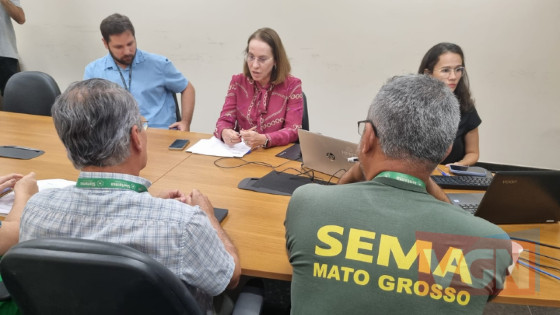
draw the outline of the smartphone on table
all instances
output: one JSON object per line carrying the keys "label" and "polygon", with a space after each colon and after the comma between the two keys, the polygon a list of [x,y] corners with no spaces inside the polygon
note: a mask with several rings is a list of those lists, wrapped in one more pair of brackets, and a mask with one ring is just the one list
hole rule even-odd
{"label": "smartphone on table", "polygon": [[187,139],[177,139],[168,147],[170,151],[171,150],[182,150],[186,147],[189,142],[189,140]]}
{"label": "smartphone on table", "polygon": [[485,168],[479,167],[466,166],[458,165],[450,164],[452,165],[449,165],[450,172],[457,175],[462,175],[481,176],[486,176],[487,172]]}

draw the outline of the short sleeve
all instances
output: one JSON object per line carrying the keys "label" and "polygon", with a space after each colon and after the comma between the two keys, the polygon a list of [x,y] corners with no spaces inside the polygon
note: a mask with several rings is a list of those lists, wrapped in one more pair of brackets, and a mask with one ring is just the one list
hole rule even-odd
{"label": "short sleeve", "polygon": [[174,66],[172,62],[167,59],[165,59],[163,71],[164,71],[164,77],[166,89],[167,89],[175,93],[180,93],[188,86],[188,81],[186,77]]}
{"label": "short sleeve", "polygon": [[181,273],[187,283],[204,291],[209,294],[214,296],[218,295],[224,291],[232,278],[235,267],[235,263],[232,256],[227,252],[215,229],[214,229],[205,213],[197,206],[196,210],[187,226],[185,226],[185,231],[182,242],[185,249],[181,265]]}

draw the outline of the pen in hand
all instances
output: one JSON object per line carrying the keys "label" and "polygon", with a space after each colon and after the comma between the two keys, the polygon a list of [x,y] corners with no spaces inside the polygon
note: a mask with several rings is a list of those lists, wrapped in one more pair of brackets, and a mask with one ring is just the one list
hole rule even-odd
{"label": "pen in hand", "polygon": [[13,192],[13,188],[11,187],[7,187],[1,191],[0,194],[0,198],[1,198],[6,195],[10,193],[12,190]]}

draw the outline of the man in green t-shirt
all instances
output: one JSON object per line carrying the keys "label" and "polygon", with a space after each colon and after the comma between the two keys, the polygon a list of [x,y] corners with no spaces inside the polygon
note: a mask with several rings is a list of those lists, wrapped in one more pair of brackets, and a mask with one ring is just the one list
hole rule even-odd
{"label": "man in green t-shirt", "polygon": [[305,185],[295,191],[289,203],[285,224],[288,254],[293,270],[291,298],[293,314],[387,314],[404,313],[425,314],[482,313],[486,302],[502,288],[507,268],[511,261],[511,243],[505,232],[492,223],[476,217],[449,203],[444,193],[429,177],[439,162],[445,158],[452,146],[459,120],[459,105],[454,95],[443,83],[424,75],[409,75],[393,78],[383,86],[370,107],[366,120],[357,123],[361,138],[358,155],[359,162],[344,175],[337,186]]}

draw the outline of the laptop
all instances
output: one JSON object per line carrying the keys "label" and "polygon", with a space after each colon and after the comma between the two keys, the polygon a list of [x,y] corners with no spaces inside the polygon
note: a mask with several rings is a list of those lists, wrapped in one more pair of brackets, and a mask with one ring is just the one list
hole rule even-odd
{"label": "laptop", "polygon": [[357,156],[358,146],[357,144],[350,142],[299,129],[298,132],[300,147],[302,156],[303,166],[323,173],[337,177],[341,177],[354,163],[348,162],[348,158]]}
{"label": "laptop", "polygon": [[497,172],[485,193],[451,193],[447,194],[452,203],[458,205],[467,210],[471,208],[473,214],[496,224],[515,224],[548,223],[558,222],[560,218],[560,171],[506,171]]}

